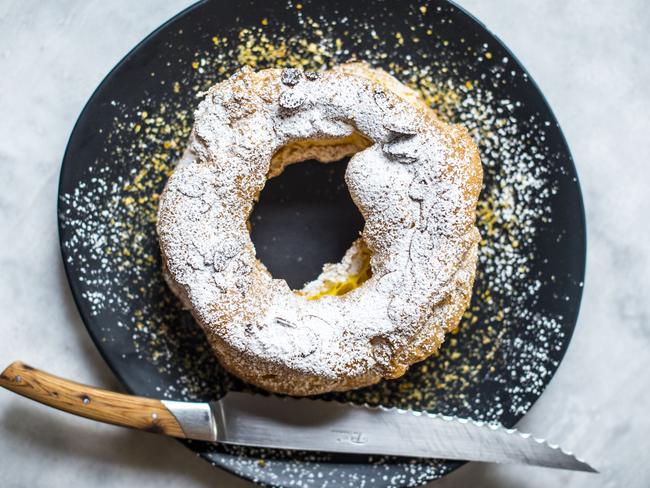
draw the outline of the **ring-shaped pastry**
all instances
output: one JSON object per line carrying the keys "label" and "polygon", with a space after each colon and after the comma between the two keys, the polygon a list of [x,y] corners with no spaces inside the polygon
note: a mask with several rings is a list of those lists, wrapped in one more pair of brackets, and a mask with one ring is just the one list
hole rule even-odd
{"label": "ring-shaped pastry", "polygon": [[[416,93],[386,73],[362,63],[348,63],[323,72],[306,72],[296,69],[270,69],[254,72],[248,68],[209,89],[197,110],[189,146],[161,196],[157,225],[167,281],[201,326],[223,367],[247,381],[273,392],[301,395],[346,390],[401,376],[409,366],[437,351],[447,332],[456,327],[469,302],[475,273],[479,235],[475,225],[475,210],[483,176],[477,148],[464,127],[442,123]],[[353,200],[366,220],[362,234],[339,264],[326,266],[323,276],[300,292],[291,290],[284,280],[274,279],[258,259],[246,224],[254,204],[267,179],[280,173],[286,165],[313,158],[326,163],[350,156],[345,178]],[[362,254],[369,254],[372,274],[364,283],[341,296],[324,295],[315,300],[306,295],[322,287],[324,275],[352,273]]]}

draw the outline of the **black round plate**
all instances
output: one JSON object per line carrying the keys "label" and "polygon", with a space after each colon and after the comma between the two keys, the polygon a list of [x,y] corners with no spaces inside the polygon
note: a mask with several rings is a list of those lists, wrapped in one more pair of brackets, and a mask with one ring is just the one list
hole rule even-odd
{"label": "black round plate", "polygon": [[[199,92],[247,63],[256,68],[287,65],[318,69],[356,57],[386,69],[419,90],[444,120],[463,123],[479,143],[486,178],[476,218],[483,238],[473,301],[462,323],[437,355],[412,367],[404,378],[325,398],[426,410],[496,421],[511,427],[540,395],[560,363],[572,334],[580,304],[585,257],[585,223],[579,185],[567,144],[544,97],[512,54],[479,21],[446,1],[406,2],[371,0],[295,1],[221,0],[193,5],[151,34],[114,68],[91,97],[73,130],[62,165],[59,195],[59,222],[61,246],[68,279],[83,320],[105,360],[130,392],[156,397],[192,400],[217,398],[229,390],[256,390],[222,371],[190,315],[182,311],[162,280],[155,228],[156,200],[187,138]],[[251,219],[251,233],[260,257],[276,277],[284,277],[294,288],[315,276],[324,262],[337,260],[364,224],[343,185],[344,161],[327,165],[308,162],[291,167],[267,185]],[[274,486],[304,485],[361,486],[416,486],[442,476],[461,464],[442,461],[318,454],[228,447],[188,441],[189,447],[213,464],[251,480]]]}

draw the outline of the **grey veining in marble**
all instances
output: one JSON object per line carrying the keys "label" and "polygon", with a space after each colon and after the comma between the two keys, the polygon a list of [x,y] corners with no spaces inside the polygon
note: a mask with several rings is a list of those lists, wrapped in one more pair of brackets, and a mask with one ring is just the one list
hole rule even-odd
{"label": "grey veining in marble", "polygon": [[[555,0],[540,2],[462,0],[461,4],[484,22],[514,51],[538,82],[555,111],[572,148],[583,187],[588,219],[589,256],[584,299],[578,326],[564,362],[545,393],[519,426],[578,451],[602,471],[599,476],[523,467],[470,464],[431,486],[540,487],[650,486],[650,325],[649,321],[650,273],[648,213],[650,209],[650,65],[647,52],[650,45],[650,3],[640,0],[610,1]],[[83,328],[67,287],[59,257],[55,207],[59,167],[67,138],[83,105],[101,79],[134,44],[169,17],[187,5],[188,1],[66,0],[47,2],[4,0],[0,4],[0,262],[0,367],[18,358],[61,375],[116,389],[117,385]],[[0,487],[164,487],[251,486],[199,460],[172,440],[110,427],[62,414],[0,390]]]}

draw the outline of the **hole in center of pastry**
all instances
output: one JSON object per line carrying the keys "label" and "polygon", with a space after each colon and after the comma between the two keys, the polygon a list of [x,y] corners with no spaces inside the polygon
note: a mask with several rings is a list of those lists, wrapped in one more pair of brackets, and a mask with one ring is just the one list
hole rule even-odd
{"label": "hole in center of pastry", "polygon": [[250,232],[259,260],[263,263],[274,278],[284,279],[293,290],[309,299],[318,299],[326,295],[342,295],[358,287],[371,276],[370,253],[360,236],[365,221],[351,198],[344,177],[350,156],[371,144],[367,139],[357,133],[342,139],[326,141],[300,141],[284,146],[274,156],[266,185],[261,192],[250,218]]}

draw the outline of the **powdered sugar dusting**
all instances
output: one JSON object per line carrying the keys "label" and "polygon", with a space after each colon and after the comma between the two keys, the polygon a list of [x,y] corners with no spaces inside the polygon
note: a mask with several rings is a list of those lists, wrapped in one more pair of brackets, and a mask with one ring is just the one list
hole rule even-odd
{"label": "powdered sugar dusting", "polygon": [[[155,224],[159,193],[187,144],[197,93],[235,73],[244,64],[257,69],[288,66],[318,71],[357,56],[383,68],[418,91],[443,120],[465,125],[479,146],[485,177],[477,215],[481,238],[478,269],[470,310],[434,356],[410,368],[402,378],[326,398],[440,412],[512,425],[540,394],[557,367],[573,327],[577,302],[573,279],[557,262],[567,256],[563,209],[556,204],[568,195],[559,182],[573,178],[567,148],[558,142],[558,128],[527,76],[492,37],[476,31],[450,3],[430,2],[421,11],[416,4],[401,4],[398,16],[392,2],[364,4],[362,13],[353,5],[300,0],[300,10],[293,1],[276,14],[260,8],[260,19],[241,20],[231,29],[206,19],[205,10],[223,16],[218,3],[204,3],[194,20],[208,37],[201,43],[190,29],[181,32],[177,23],[167,28],[152,59],[167,67],[153,73],[143,67],[142,84],[129,86],[129,94],[110,93],[114,100],[101,107],[102,117],[114,117],[112,125],[80,127],[95,151],[67,170],[76,172],[76,184],[64,186],[60,208],[61,235],[68,272],[84,316],[115,371],[138,394],[175,399],[215,399],[226,391],[254,389],[221,369],[203,335],[162,280]],[[191,447],[212,463],[252,480],[274,486],[418,486],[451,471],[457,463],[376,457],[341,461],[328,455],[218,446],[191,442]],[[552,240],[552,252],[542,241]],[[567,304],[557,308],[552,300]]]}
{"label": "powdered sugar dusting", "polygon": [[[170,278],[189,300],[192,311],[221,359],[236,373],[265,388],[286,393],[308,394],[368,385],[384,377],[399,376],[409,364],[436,351],[446,331],[455,327],[467,303],[474,277],[478,233],[474,225],[474,209],[482,178],[475,145],[461,129],[441,124],[415,94],[384,73],[357,62],[332,69],[310,79],[299,69],[243,71],[210,89],[198,108],[188,158],[195,161],[176,170],[161,198],[158,229]],[[285,281],[273,279],[258,261],[245,224],[255,198],[264,185],[274,154],[287,143],[340,136],[342,126],[346,136],[358,131],[373,144],[352,157],[345,177],[353,199],[367,220],[362,236],[372,255],[373,276],[361,287],[343,296],[328,296],[312,302],[291,291]]]}

